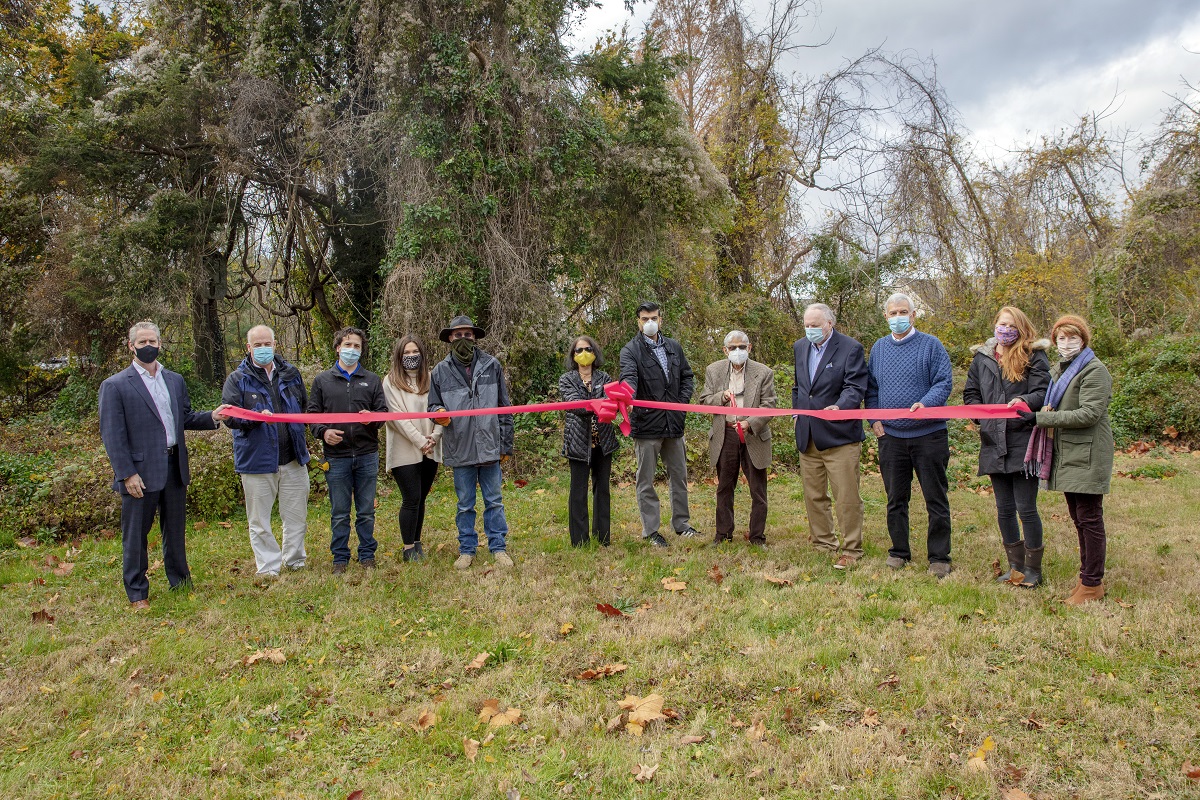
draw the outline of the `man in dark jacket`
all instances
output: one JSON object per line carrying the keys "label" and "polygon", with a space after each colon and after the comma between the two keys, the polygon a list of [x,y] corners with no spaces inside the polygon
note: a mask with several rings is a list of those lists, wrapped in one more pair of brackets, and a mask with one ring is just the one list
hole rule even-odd
{"label": "man in dark jacket", "polygon": [[[861,448],[865,435],[860,421],[826,421],[798,414],[795,427],[811,544],[835,557],[834,569],[847,569],[863,555],[862,542],[864,508],[860,488]],[[795,383],[792,396],[792,408],[808,410],[847,410],[859,408],[865,396],[868,378],[863,346],[857,341],[836,331],[834,312],[825,304],[813,303],[804,311],[805,338],[794,343]],[[839,557],[829,494],[830,489],[833,495],[841,537],[841,553]]]}
{"label": "man in dark jacket", "polygon": [[[352,500],[356,514],[354,527],[358,537],[358,560],[363,568],[374,568],[377,544],[373,534],[375,514],[374,507],[378,469],[378,431],[383,422],[331,424],[312,424],[313,433],[323,441],[324,456],[328,463],[327,481],[331,510],[333,573],[344,573],[350,558],[350,516]],[[348,327],[335,333],[334,347],[338,360],[332,368],[316,375],[308,402],[308,413],[355,413],[384,412],[388,410],[380,377],[359,365],[365,342],[365,334],[360,328]]]}
{"label": "man in dark jacket", "polygon": [[102,441],[114,473],[112,489],[120,494],[124,587],[133,610],[149,609],[149,599],[147,536],[157,514],[159,518],[165,574],[172,590],[192,583],[185,549],[186,491],[190,476],[184,430],[214,430],[224,419],[224,404],[212,412],[192,411],[184,378],[158,363],[161,339],[157,324],[142,320],[129,329],[128,347],[134,357],[129,367],[103,381],[99,390],[99,416]]}
{"label": "man in dark jacket", "polygon": [[[636,492],[642,520],[642,537],[657,547],[668,547],[668,542],[659,533],[661,519],[659,497],[653,485],[659,457],[668,475],[673,529],[681,537],[694,537],[699,533],[691,526],[687,490],[687,465],[684,441],[684,412],[634,408],[630,419],[636,454]],[[661,334],[662,314],[657,303],[643,302],[637,309],[639,333],[622,348],[620,359],[620,379],[632,387],[635,399],[661,402],[688,403],[694,392],[694,376],[680,343]]]}
{"label": "man in dark jacket", "polygon": [[[271,424],[229,417],[225,423],[233,432],[235,471],[240,475],[245,497],[250,540],[259,575],[277,577],[284,565],[293,570],[303,569],[306,561],[305,545],[307,506],[310,485],[307,465],[310,460],[303,423]],[[276,353],[274,332],[267,325],[258,325],[247,332],[247,356],[227,378],[223,387],[222,401],[229,405],[265,413],[303,413],[307,403],[307,391],[300,372]],[[282,549],[272,532],[271,515],[277,499],[283,528]]]}
{"label": "man in dark jacket", "polygon": [[[452,468],[457,501],[456,521],[459,541],[459,556],[455,563],[455,569],[465,570],[471,566],[479,542],[475,528],[477,494],[482,492],[484,503],[483,525],[489,549],[497,566],[511,569],[513,562],[506,550],[507,525],[501,494],[502,477],[501,462],[512,456],[514,441],[513,418],[511,414],[435,418],[435,423],[447,426],[441,441],[444,465]],[[428,406],[429,412],[497,408],[510,405],[502,367],[496,358],[478,349],[476,342],[487,334],[466,316],[457,316],[439,333],[439,338],[450,345],[450,354],[434,367],[431,373]]]}

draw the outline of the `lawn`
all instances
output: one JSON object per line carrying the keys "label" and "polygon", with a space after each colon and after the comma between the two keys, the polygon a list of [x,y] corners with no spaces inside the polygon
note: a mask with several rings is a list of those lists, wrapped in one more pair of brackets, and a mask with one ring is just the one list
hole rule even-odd
{"label": "lawn", "polygon": [[[4,796],[45,797],[360,797],[852,798],[1089,798],[1200,797],[1200,784],[1183,765],[1200,762],[1198,665],[1200,661],[1200,457],[1118,457],[1117,471],[1170,476],[1160,480],[1117,477],[1107,502],[1109,595],[1104,603],[1073,611],[1056,602],[1074,583],[1078,548],[1061,495],[1043,493],[1048,586],[1029,592],[992,583],[992,562],[1000,555],[992,496],[964,487],[952,492],[955,572],[938,584],[919,561],[899,574],[885,568],[884,498],[878,475],[866,475],[867,555],[858,568],[841,574],[809,548],[799,478],[782,472],[770,482],[769,550],[678,541],[663,552],[639,541],[632,485],[615,487],[613,547],[574,551],[566,543],[565,472],[504,486],[515,572],[496,571],[485,554],[466,575],[454,572],[453,497],[448,475],[440,476],[428,515],[425,564],[400,562],[395,490],[380,500],[380,569],[331,576],[326,503],[310,508],[309,569],[271,581],[256,579],[244,519],[195,525],[188,539],[195,589],[169,595],[160,568],[151,576],[151,612],[131,614],[120,586],[120,542],[98,537],[67,546],[0,550],[0,786]],[[619,703],[628,696],[662,698],[669,718],[649,721],[640,736]],[[700,478],[692,492],[693,522],[711,536],[714,490]],[[591,681],[576,676],[611,664],[627,667]],[[487,700],[501,713],[495,725],[479,721]],[[626,609],[620,618],[600,613],[598,602]],[[75,564],[68,574],[55,574],[53,558]],[[739,493],[739,524],[744,527],[747,497]]]}

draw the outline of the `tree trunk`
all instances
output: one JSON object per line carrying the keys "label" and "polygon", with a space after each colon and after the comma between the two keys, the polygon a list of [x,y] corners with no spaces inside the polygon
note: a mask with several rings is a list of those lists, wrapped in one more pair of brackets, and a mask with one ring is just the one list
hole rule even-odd
{"label": "tree trunk", "polygon": [[226,375],[225,347],[219,311],[219,305],[226,292],[227,262],[221,253],[206,254],[201,261],[203,268],[193,284],[192,324],[193,334],[193,358],[198,377],[207,384],[215,386],[222,383]]}

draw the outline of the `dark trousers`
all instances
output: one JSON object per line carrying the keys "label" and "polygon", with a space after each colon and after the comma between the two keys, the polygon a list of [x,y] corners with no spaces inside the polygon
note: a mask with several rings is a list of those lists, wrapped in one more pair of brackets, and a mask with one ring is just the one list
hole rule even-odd
{"label": "dark trousers", "polygon": [[1037,509],[1038,479],[1021,473],[989,474],[993,487],[997,509],[998,524],[1004,545],[1013,545],[1021,542],[1023,528],[1025,548],[1037,550],[1043,546],[1043,525]]}
{"label": "dark trousers", "polygon": [[569,523],[570,540],[573,546],[581,546],[589,542],[588,511],[588,485],[590,476],[592,491],[592,522],[591,529],[600,545],[610,544],[610,483],[612,454],[604,454],[600,447],[592,447],[590,463],[570,458]]}
{"label": "dark trousers", "polygon": [[911,561],[909,507],[914,471],[920,484],[928,516],[927,549],[929,562],[950,562],[951,538],[951,520],[948,499],[948,482],[946,474],[949,458],[948,433],[943,430],[917,437],[903,439],[888,434],[879,439],[879,464],[887,498],[887,523],[892,543],[889,555]]}
{"label": "dark trousers", "polygon": [[141,499],[122,493],[121,523],[123,554],[123,583],[130,602],[148,599],[149,583],[146,574],[148,567],[148,550],[147,537],[157,513],[162,537],[162,554],[164,569],[171,589],[190,580],[185,546],[186,504],[186,487],[182,482],[176,458],[168,458],[168,477],[163,489],[155,492],[145,491]]}
{"label": "dark trousers", "polygon": [[751,496],[751,509],[749,521],[749,538],[752,543],[765,544],[765,527],[767,512],[766,470],[757,468],[751,462],[748,449],[740,440],[735,429],[726,429],[716,469],[718,481],[716,495],[715,539],[719,541],[732,539],[735,525],[734,512],[734,495],[740,469],[747,479]]}
{"label": "dark trousers", "polygon": [[404,545],[413,545],[420,540],[426,508],[426,499],[432,488],[438,469],[438,462],[426,456],[421,462],[394,467],[391,473],[402,495],[402,503],[399,512],[399,527]]}
{"label": "dark trousers", "polygon": [[1070,515],[1077,529],[1081,562],[1080,581],[1084,586],[1095,586],[1100,585],[1104,576],[1106,556],[1106,534],[1103,517],[1103,494],[1088,494],[1065,492],[1065,497]]}

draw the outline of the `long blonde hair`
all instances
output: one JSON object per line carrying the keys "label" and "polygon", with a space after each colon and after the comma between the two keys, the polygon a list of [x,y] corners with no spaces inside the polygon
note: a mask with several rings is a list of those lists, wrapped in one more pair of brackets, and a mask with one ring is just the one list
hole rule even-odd
{"label": "long blonde hair", "polygon": [[1012,318],[1018,331],[1018,340],[1011,345],[1004,347],[1004,351],[998,359],[1003,377],[1011,383],[1016,383],[1022,379],[1028,367],[1036,334],[1030,320],[1019,308],[1012,306],[1005,306],[998,311],[994,325],[998,323],[1000,316],[1007,312]]}

